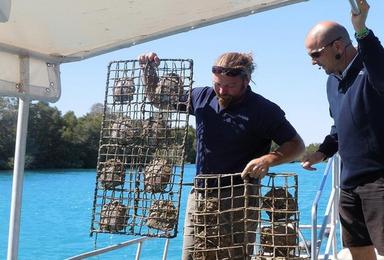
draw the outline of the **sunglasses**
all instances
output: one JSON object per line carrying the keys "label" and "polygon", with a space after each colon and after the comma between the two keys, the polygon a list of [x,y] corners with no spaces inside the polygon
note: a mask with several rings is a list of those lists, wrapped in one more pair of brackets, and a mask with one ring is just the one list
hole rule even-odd
{"label": "sunglasses", "polygon": [[329,43],[320,48],[313,52],[309,53],[309,54],[312,59],[319,58],[322,54],[323,51],[329,46],[333,45],[334,42],[341,39],[343,37],[339,37]]}
{"label": "sunglasses", "polygon": [[239,68],[229,68],[218,66],[212,66],[212,73],[217,74],[222,74],[227,76],[234,77],[241,75],[247,75],[247,73],[243,70],[245,69]]}

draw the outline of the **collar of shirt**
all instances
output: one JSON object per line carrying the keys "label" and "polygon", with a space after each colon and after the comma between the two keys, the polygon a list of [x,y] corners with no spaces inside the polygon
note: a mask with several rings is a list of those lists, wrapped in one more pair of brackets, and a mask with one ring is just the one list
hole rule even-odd
{"label": "collar of shirt", "polygon": [[335,74],[333,75],[340,80],[342,80],[346,75],[348,71],[358,55],[356,54],[353,59],[352,59],[348,65],[344,70],[341,75]]}

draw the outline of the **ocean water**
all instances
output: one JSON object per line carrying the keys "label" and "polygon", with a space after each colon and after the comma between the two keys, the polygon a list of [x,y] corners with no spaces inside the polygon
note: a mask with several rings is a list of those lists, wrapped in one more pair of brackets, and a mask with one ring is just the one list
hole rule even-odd
{"label": "ocean water", "polygon": [[[89,235],[91,220],[93,198],[95,185],[95,170],[67,170],[25,171],[22,206],[21,227],[19,246],[19,259],[24,260],[36,259],[43,260],[65,259],[94,249],[112,245],[135,238],[131,236],[121,235],[98,234],[97,240]],[[320,184],[325,167],[324,163],[319,164],[317,171],[311,172],[303,170],[298,162],[272,167],[269,172],[290,172],[298,174],[300,219],[300,224],[310,224],[311,206]],[[10,205],[12,184],[12,175],[10,171],[0,171],[0,259],[6,259],[7,251]],[[170,239],[168,255],[168,260],[177,260],[181,258],[182,240],[182,230],[184,219],[185,204],[190,187],[183,187],[179,224],[179,232],[176,238]],[[165,239],[156,239],[152,241],[145,241],[142,251],[141,259],[161,260]],[[101,255],[89,259],[134,259],[137,246],[129,246],[122,249]],[[184,182],[192,182],[194,174],[194,165],[185,165]],[[325,189],[319,208],[319,216],[321,217],[325,209],[327,202],[326,198],[329,193],[329,189]],[[304,232],[308,240],[310,233]],[[329,179],[327,187],[331,186]]]}

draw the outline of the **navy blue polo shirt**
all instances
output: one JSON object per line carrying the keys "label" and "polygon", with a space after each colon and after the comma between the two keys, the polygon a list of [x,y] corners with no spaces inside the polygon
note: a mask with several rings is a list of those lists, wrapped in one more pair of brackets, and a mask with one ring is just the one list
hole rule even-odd
{"label": "navy blue polo shirt", "polygon": [[196,121],[196,146],[197,151],[196,166],[197,174],[225,174],[242,172],[248,162],[263,155],[269,153],[272,140],[279,145],[293,138],[297,133],[290,123],[286,120],[285,115],[282,109],[274,103],[255,93],[248,87],[244,98],[241,102],[231,105],[225,109],[220,108],[214,89],[210,87],[203,87],[192,89],[190,114],[195,115]]}

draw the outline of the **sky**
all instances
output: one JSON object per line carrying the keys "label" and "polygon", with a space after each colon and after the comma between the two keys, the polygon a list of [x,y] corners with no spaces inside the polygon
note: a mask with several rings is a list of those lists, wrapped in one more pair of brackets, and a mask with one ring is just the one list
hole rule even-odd
{"label": "sky", "polygon": [[[330,130],[333,121],[329,116],[328,105],[325,90],[327,75],[316,66],[313,66],[304,46],[304,39],[310,28],[320,21],[329,20],[335,21],[345,26],[351,35],[354,33],[350,17],[350,6],[348,0],[311,0],[287,6],[197,29],[141,44],[77,62],[66,63],[61,65],[62,94],[60,100],[52,105],[57,107],[63,114],[69,111],[74,111],[77,116],[82,116],[89,112],[92,104],[104,102],[108,66],[111,61],[135,59],[141,54],[152,51],[157,53],[161,59],[192,59],[194,63],[194,87],[203,86],[211,86],[212,79],[210,70],[213,63],[220,54],[230,51],[252,53],[257,67],[252,77],[254,82],[251,86],[253,91],[276,103],[285,111],[287,119],[291,122],[303,139],[306,145],[313,143],[321,143]],[[366,25],[384,42],[384,0],[369,0],[370,8]],[[353,44],[356,45],[356,41],[352,36]]]}

